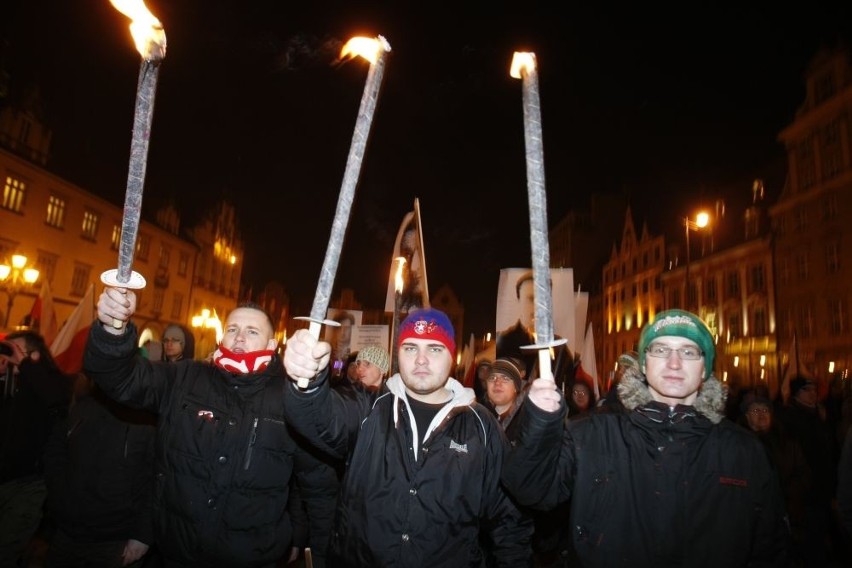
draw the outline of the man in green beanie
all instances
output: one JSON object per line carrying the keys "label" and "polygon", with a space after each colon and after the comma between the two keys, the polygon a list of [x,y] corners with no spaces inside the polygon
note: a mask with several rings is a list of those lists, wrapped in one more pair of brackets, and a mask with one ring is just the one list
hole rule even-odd
{"label": "man in green beanie", "polygon": [[521,504],[548,511],[570,501],[571,538],[578,565],[586,567],[631,566],[784,566],[789,538],[778,480],[758,439],[749,432],[723,417],[726,391],[713,374],[716,341],[706,324],[694,314],[677,309],[658,313],[642,330],[638,347],[638,367],[627,367],[617,389],[624,411],[591,414],[583,420],[564,422],[566,403],[552,380],[538,379],[532,383],[519,416],[518,434],[503,467],[502,481]]}

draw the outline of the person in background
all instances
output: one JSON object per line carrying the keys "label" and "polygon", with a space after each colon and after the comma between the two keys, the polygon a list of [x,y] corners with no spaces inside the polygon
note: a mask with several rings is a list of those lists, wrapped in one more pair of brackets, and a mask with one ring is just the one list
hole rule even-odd
{"label": "person in background", "polygon": [[592,390],[588,383],[581,379],[576,377],[568,386],[567,391],[570,394],[567,400],[568,408],[568,419],[572,420],[586,414],[595,407],[596,403]]}
{"label": "person in background", "polygon": [[376,344],[372,344],[364,347],[359,350],[356,357],[356,375],[358,381],[365,389],[375,391],[380,390],[389,369],[389,355],[386,349]]}
{"label": "person in background", "polygon": [[[293,383],[290,396],[285,397],[286,420],[316,446],[329,448],[340,460],[349,456],[331,538],[328,563],[336,568],[392,565],[423,566],[480,566],[488,555],[501,567],[517,567],[529,565],[531,527],[498,482],[506,438],[493,416],[475,402],[474,392],[448,375],[455,363],[454,329],[445,313],[430,308],[411,311],[400,325],[397,348],[399,372],[390,378],[380,394],[355,389],[356,397],[343,397],[329,388],[328,369],[331,347],[299,329],[288,342],[284,357],[286,370]],[[299,390],[294,383],[299,379],[313,380],[306,390]],[[487,546],[479,543],[482,534],[487,535]]]}
{"label": "person in background", "polygon": [[511,422],[518,410],[523,399],[523,392],[524,388],[521,368],[524,364],[517,359],[509,358],[498,358],[491,364],[488,376],[486,380],[488,403],[495,413],[498,421],[507,433],[507,437],[511,440],[512,436],[509,430]]}
{"label": "person in background", "polygon": [[67,419],[59,422],[45,451],[45,464],[47,487],[47,508],[56,526],[45,560],[45,566],[50,568],[139,566],[153,542],[153,526],[154,442],[156,430],[156,416],[145,411],[135,410],[112,401],[82,373],[76,376],[74,397]]}
{"label": "person in background", "polygon": [[185,359],[188,360],[194,359],[194,353],[195,345],[194,336],[188,328],[182,325],[173,323],[167,326],[163,333],[163,361],[174,362]]}
{"label": "person in background", "polygon": [[805,530],[806,514],[806,497],[809,492],[812,481],[810,471],[803,451],[796,438],[786,434],[780,421],[776,419],[774,406],[770,400],[768,392],[764,389],[743,390],[740,408],[741,415],[739,422],[757,435],[764,446],[777,475],[784,498],[792,538],[791,555],[800,564],[804,563],[803,555],[807,555],[807,550],[797,550],[795,543],[801,540],[801,536]]}
{"label": "person in background", "polygon": [[475,393],[476,399],[483,404],[487,403],[487,379],[490,373],[491,365],[492,361],[489,359],[482,359],[477,363],[474,371],[474,375],[472,387]]}
{"label": "person in background", "polygon": [[807,566],[825,566],[839,545],[832,504],[837,483],[836,436],[826,419],[824,407],[819,403],[816,383],[808,377],[798,376],[790,381],[790,398],[787,405],[781,408],[779,415],[785,434],[796,440],[801,448],[810,471],[810,483],[803,499],[804,517],[796,544],[797,556],[807,559]]}
{"label": "person in background", "polygon": [[15,392],[1,403],[0,414],[0,566],[15,566],[22,562],[25,551],[41,522],[47,491],[44,476],[44,451],[50,435],[58,422],[66,416],[71,397],[72,381],[57,366],[42,336],[32,331],[11,332],[0,344],[0,359],[15,374]]}
{"label": "person in background", "polygon": [[44,449],[56,423],[66,416],[71,398],[72,380],[60,370],[42,336],[32,331],[16,331],[8,335],[0,344],[0,356],[14,375],[15,390],[0,406],[0,513],[0,566],[14,566],[21,560],[25,550],[38,529],[42,519],[43,507],[47,489],[44,478]]}
{"label": "person in background", "polygon": [[566,402],[553,380],[537,378],[528,391],[519,418],[518,434],[504,464],[502,479],[509,492],[523,505],[546,511],[570,500],[570,517],[562,522],[570,527],[574,553],[585,568],[626,565],[710,567],[731,566],[781,566],[786,559],[787,535],[783,501],[776,476],[758,439],[724,417],[725,389],[712,373],[716,354],[714,337],[704,322],[694,314],[680,310],[661,311],[641,331],[639,345],[639,370],[627,369],[618,388],[625,412],[590,413],[586,418],[565,423]]}
{"label": "person in background", "polygon": [[[134,290],[107,287],[98,299],[97,319],[90,331],[84,358],[84,370],[112,400],[158,414],[155,469],[154,526],[157,549],[167,565],[266,567],[284,558],[289,551],[292,531],[287,505],[296,448],[283,417],[284,400],[288,385],[276,347],[273,325],[267,313],[257,304],[243,303],[226,315],[223,337],[210,363],[201,361],[153,362],[137,355],[137,327],[129,320],[137,308]],[[116,320],[125,324],[117,328],[113,324]]]}

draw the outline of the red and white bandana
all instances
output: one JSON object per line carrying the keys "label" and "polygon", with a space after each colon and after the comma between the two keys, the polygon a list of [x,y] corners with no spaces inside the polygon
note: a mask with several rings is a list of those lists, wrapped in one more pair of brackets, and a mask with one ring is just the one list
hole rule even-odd
{"label": "red and white bandana", "polygon": [[214,364],[231,373],[246,374],[263,370],[268,366],[272,359],[274,352],[273,350],[267,350],[239,353],[233,352],[225,348],[220,344],[213,357]]}

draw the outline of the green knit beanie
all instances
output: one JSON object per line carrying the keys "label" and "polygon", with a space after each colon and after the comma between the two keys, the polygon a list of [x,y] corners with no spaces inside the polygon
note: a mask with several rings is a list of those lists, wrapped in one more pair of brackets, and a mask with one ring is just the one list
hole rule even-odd
{"label": "green knit beanie", "polygon": [[644,369],[646,354],[646,349],[650,343],[658,337],[667,336],[673,336],[686,338],[695,342],[704,354],[705,364],[705,380],[709,377],[712,372],[715,359],[715,344],[713,336],[707,325],[698,317],[694,314],[683,310],[675,309],[661,312],[656,315],[653,321],[649,322],[641,332],[638,348],[640,366]]}

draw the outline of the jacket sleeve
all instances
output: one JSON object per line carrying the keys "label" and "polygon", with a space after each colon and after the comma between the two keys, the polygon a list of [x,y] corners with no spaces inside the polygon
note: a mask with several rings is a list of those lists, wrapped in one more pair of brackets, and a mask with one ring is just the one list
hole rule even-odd
{"label": "jacket sleeve", "polygon": [[288,423],[312,444],[334,458],[343,460],[347,459],[350,451],[354,446],[361,423],[370,411],[374,397],[371,393],[359,388],[343,390],[330,388],[329,372],[327,368],[311,385],[308,391],[301,391],[292,380],[284,395],[284,414]]}
{"label": "jacket sleeve", "polygon": [[140,355],[136,347],[137,329],[133,323],[128,323],[125,334],[115,336],[103,329],[99,321],[95,321],[91,328],[84,356],[84,372],[112,399],[132,407],[159,413],[161,404],[174,381],[177,369],[182,369],[184,364],[178,365],[155,364]]}
{"label": "jacket sleeve", "polygon": [[558,412],[549,412],[539,409],[527,398],[515,420],[519,420],[516,438],[512,441],[511,448],[506,454],[502,474],[502,479],[509,492],[522,505],[541,510],[550,510],[570,498],[573,481],[574,459],[574,446],[570,435],[564,425],[565,408],[564,400]]}
{"label": "jacket sleeve", "polygon": [[532,566],[532,551],[531,544],[534,527],[533,518],[524,512],[510,497],[501,483],[500,479],[503,459],[509,444],[503,431],[490,414],[487,421],[491,425],[487,450],[488,456],[484,485],[484,503],[486,507],[484,523],[490,539],[495,566],[506,568]]}

